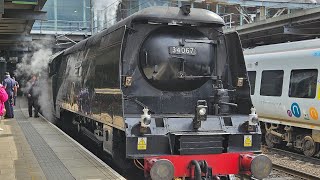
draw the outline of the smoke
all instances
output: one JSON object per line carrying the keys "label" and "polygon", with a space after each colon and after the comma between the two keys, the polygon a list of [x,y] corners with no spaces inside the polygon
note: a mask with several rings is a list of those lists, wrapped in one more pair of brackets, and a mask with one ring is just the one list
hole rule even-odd
{"label": "smoke", "polygon": [[96,24],[96,27],[100,30],[104,28],[110,27],[112,25],[116,22],[116,18],[117,14],[118,6],[120,4],[121,0],[93,0],[94,15]]}
{"label": "smoke", "polygon": [[29,80],[31,79],[32,75],[36,75],[38,78],[37,85],[33,89],[33,94],[38,97],[38,104],[42,113],[47,119],[51,120],[53,119],[52,112],[52,104],[50,104],[51,98],[49,94],[49,90],[48,75],[47,70],[49,61],[52,54],[52,49],[49,48],[49,42],[31,42],[30,46],[33,51],[32,53],[28,53],[23,56],[21,62],[17,64],[17,68],[15,72],[15,76],[20,80],[21,90],[24,94],[28,94],[31,87]]}

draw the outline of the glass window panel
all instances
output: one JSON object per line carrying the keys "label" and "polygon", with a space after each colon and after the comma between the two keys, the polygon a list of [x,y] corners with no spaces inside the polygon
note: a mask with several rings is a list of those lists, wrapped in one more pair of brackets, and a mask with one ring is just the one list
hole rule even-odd
{"label": "glass window panel", "polygon": [[248,75],[250,84],[251,91],[251,95],[254,95],[255,88],[256,76],[256,71],[248,71]]}
{"label": "glass window panel", "polygon": [[265,96],[281,96],[282,94],[283,81],[283,77],[284,71],[282,70],[267,70],[262,72],[261,84],[260,91],[260,95]]}
{"label": "glass window panel", "polygon": [[315,98],[316,94],[317,79],[318,75],[318,70],[316,69],[302,69],[300,70],[292,70],[291,73],[290,80],[289,93],[289,97],[304,98]]}

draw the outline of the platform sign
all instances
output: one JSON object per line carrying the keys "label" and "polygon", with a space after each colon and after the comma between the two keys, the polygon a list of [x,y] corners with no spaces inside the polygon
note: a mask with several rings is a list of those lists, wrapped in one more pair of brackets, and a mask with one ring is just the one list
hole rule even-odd
{"label": "platform sign", "polygon": [[146,150],[147,148],[147,138],[145,137],[139,137],[138,140],[137,145],[137,149],[140,150]]}
{"label": "platform sign", "polygon": [[252,135],[244,135],[244,147],[252,147]]}
{"label": "platform sign", "polygon": [[38,5],[38,0],[12,0],[12,3],[15,4],[27,4]]}

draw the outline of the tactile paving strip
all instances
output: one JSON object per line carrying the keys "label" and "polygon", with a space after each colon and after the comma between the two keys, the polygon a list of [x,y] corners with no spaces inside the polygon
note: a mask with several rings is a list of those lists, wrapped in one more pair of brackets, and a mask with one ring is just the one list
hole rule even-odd
{"label": "tactile paving strip", "polygon": [[72,175],[49,146],[23,114],[21,110],[17,110],[19,111],[15,111],[15,117],[25,136],[41,168],[45,175],[48,180],[69,180],[74,179]]}

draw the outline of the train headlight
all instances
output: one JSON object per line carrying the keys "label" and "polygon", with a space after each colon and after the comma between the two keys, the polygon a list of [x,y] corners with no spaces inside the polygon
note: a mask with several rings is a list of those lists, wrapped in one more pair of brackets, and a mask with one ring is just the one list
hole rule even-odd
{"label": "train headlight", "polygon": [[249,126],[254,126],[258,125],[259,121],[258,120],[258,115],[256,114],[256,110],[253,106],[251,109],[251,114],[249,114]]}
{"label": "train headlight", "polygon": [[206,115],[207,110],[205,109],[207,108],[200,108],[198,113],[199,113],[200,116],[202,116]]}
{"label": "train headlight", "polygon": [[152,179],[156,180],[169,179],[173,179],[174,175],[174,167],[170,160],[161,159],[154,162],[150,171],[151,180]]}
{"label": "train headlight", "polygon": [[195,113],[195,118],[193,120],[193,128],[195,129],[199,129],[201,125],[201,121],[205,121],[207,118],[207,102],[204,100],[198,100]]}
{"label": "train headlight", "polygon": [[149,110],[148,108],[144,108],[143,111],[144,112],[141,116],[141,121],[140,119],[141,127],[149,127],[151,122],[151,115],[148,114]]}

